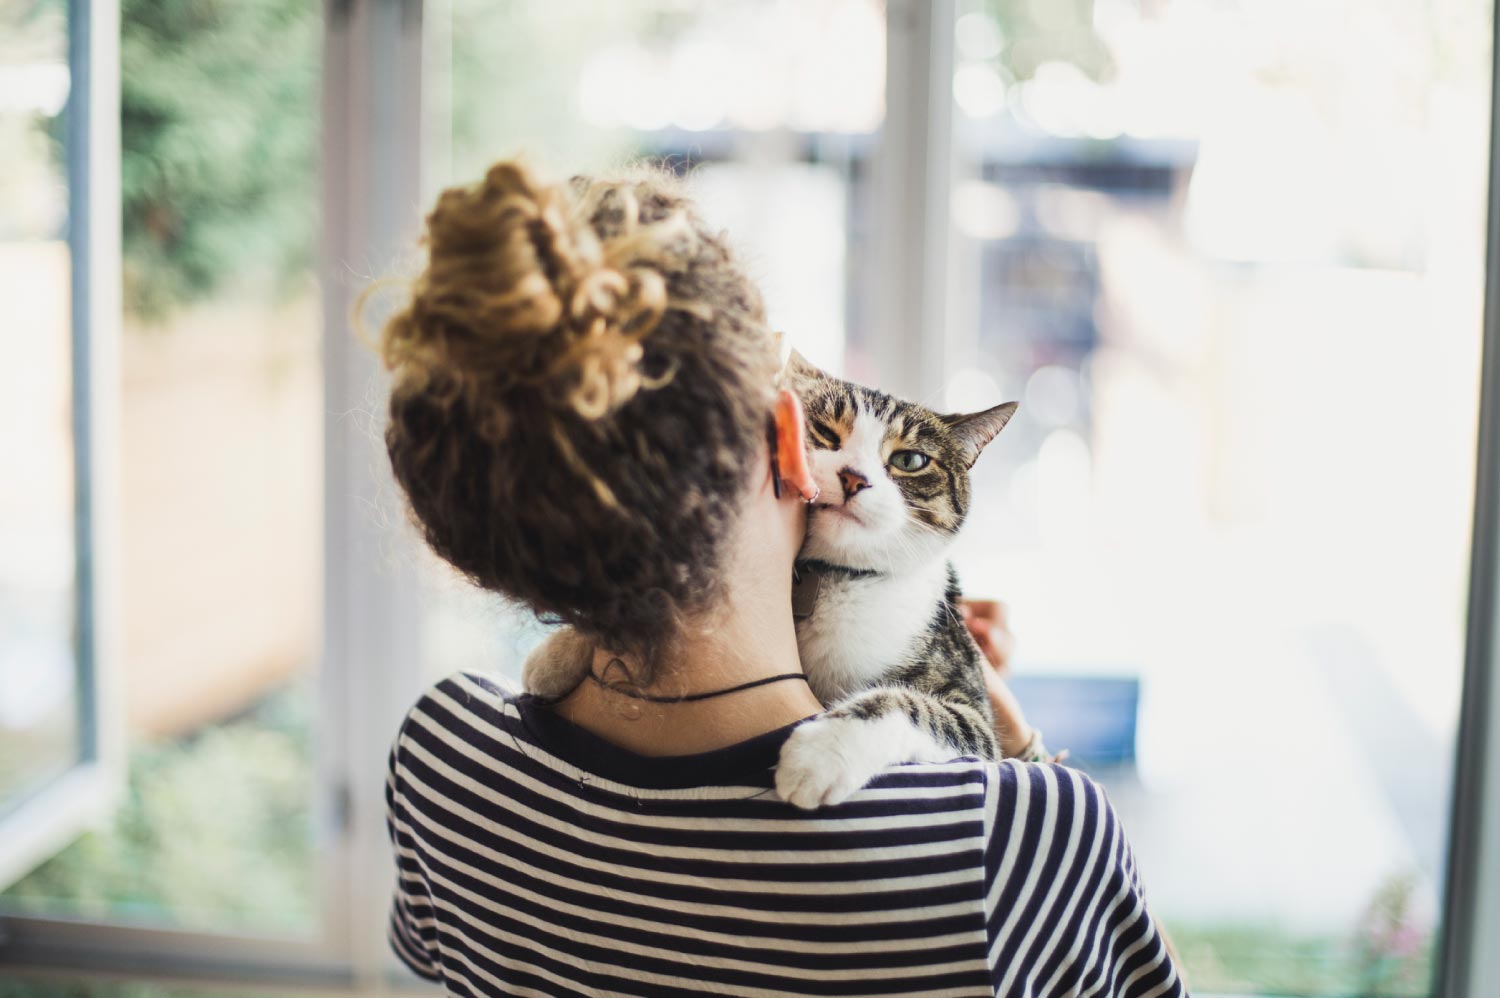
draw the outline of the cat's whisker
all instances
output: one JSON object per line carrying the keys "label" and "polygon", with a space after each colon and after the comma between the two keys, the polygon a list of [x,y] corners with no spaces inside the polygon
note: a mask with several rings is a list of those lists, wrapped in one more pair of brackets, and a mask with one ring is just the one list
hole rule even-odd
{"label": "cat's whisker", "polygon": [[[898,553],[903,556],[900,563],[909,565],[921,562],[920,553],[915,542],[902,531],[888,536],[884,540],[884,547],[888,549],[894,546],[899,548]],[[891,567],[895,567],[895,561],[891,558]]]}
{"label": "cat's whisker", "polygon": [[963,626],[967,626],[964,622],[962,614],[958,611],[956,607],[944,601],[943,608],[948,615],[950,624]]}

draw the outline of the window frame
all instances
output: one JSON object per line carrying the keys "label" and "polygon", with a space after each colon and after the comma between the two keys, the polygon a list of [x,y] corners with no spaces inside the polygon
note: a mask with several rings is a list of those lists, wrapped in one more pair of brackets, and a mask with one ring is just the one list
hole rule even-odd
{"label": "window frame", "polygon": [[70,76],[66,129],[71,366],[70,387],[73,439],[75,576],[78,760],[0,817],[0,887],[18,878],[115,805],[123,780],[123,750],[118,693],[111,682],[118,643],[118,587],[115,574],[117,497],[120,264],[118,240],[106,236],[120,225],[117,6],[92,0],[70,0],[67,6],[67,54]]}
{"label": "window frame", "polygon": [[1466,646],[1440,935],[1437,993],[1445,998],[1500,994],[1500,951],[1493,943],[1500,938],[1500,137],[1500,4],[1496,4],[1491,15],[1492,70],[1483,337]]}
{"label": "window frame", "polygon": [[[955,175],[952,86],[957,12],[956,0],[886,0],[887,43],[884,120],[874,149],[871,237],[872,280],[868,289],[868,347],[880,383],[893,393],[941,406],[942,389],[954,358],[956,280],[948,265],[959,257],[952,251],[951,198]],[[941,330],[936,341],[916,335],[913,330]]]}

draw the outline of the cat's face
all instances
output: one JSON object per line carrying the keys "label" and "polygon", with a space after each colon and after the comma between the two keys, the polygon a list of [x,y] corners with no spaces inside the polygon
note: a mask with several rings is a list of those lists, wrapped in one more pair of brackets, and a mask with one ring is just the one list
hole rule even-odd
{"label": "cat's face", "polygon": [[930,562],[945,550],[966,517],[970,495],[969,468],[1018,407],[1012,402],[977,414],[941,415],[917,405],[804,368],[792,382],[806,413],[812,471],[821,493],[810,513],[802,556],[882,572],[897,572]]}

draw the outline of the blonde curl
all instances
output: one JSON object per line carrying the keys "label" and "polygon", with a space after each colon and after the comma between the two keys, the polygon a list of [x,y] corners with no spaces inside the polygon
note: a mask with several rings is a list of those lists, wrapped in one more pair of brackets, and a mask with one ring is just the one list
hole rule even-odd
{"label": "blonde curl", "polygon": [[[388,322],[380,348],[385,365],[396,374],[396,390],[422,390],[440,373],[459,396],[494,398],[511,387],[528,386],[587,420],[603,419],[644,389],[661,388],[672,372],[643,373],[643,343],[672,305],[661,270],[691,255],[694,232],[680,216],[642,225],[636,200],[628,185],[593,183],[577,194],[567,186],[541,184],[523,162],[509,161],[494,165],[479,184],[445,190],[426,221],[427,268],[414,283],[409,304]],[[617,213],[619,229],[602,239],[587,222],[600,211]],[[487,431],[503,437],[509,422],[503,412],[489,412],[485,421]]]}

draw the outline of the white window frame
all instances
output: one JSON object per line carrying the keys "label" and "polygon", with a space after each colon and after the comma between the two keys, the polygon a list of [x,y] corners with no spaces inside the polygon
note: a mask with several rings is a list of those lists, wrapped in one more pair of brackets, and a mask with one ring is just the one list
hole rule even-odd
{"label": "white window frame", "polygon": [[113,808],[124,777],[118,694],[111,683],[118,647],[118,587],[115,573],[118,439],[118,337],[121,294],[118,232],[120,216],[119,165],[118,19],[117,0],[73,0],[67,8],[68,60],[71,76],[66,145],[69,220],[71,377],[74,449],[76,574],[78,762],[0,818],[0,888],[13,882]]}
{"label": "white window frame", "polygon": [[[955,0],[886,0],[887,41],[885,111],[872,166],[874,220],[870,226],[872,267],[869,346],[884,389],[940,407],[947,374],[955,365],[953,341],[959,328],[953,303],[955,283],[948,264],[952,258],[951,194],[954,180],[952,79],[954,70]],[[941,330],[940,336],[922,335],[922,330]]]}
{"label": "white window frame", "polygon": [[401,509],[380,435],[385,421],[383,371],[351,321],[360,295],[374,278],[391,275],[415,247],[422,207],[423,7],[421,0],[329,0],[327,12],[323,107],[325,482],[325,633],[321,697],[326,726],[318,751],[326,785],[339,788],[329,797],[328,825],[339,830],[339,849],[330,854],[329,883],[341,885],[342,906],[328,906],[352,985],[363,994],[384,994],[416,980],[388,973],[393,964],[384,933],[395,879],[385,825],[385,771],[387,754],[403,715],[420,693],[419,606],[409,532],[383,520]]}

